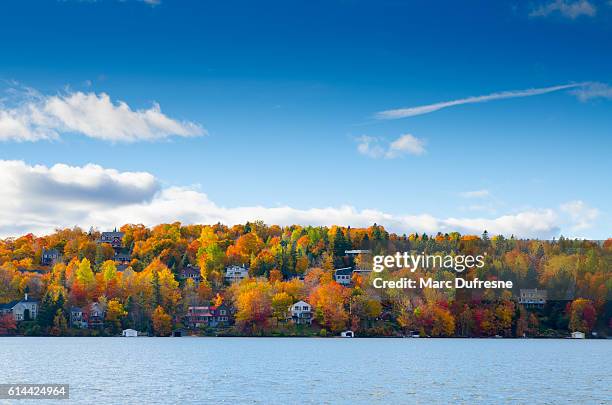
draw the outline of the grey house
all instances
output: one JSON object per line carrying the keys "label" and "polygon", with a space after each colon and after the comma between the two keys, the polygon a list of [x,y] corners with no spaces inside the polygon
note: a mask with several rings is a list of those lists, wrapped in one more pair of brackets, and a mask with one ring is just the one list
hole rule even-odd
{"label": "grey house", "polygon": [[70,311],[70,326],[73,328],[87,328],[88,324],[84,317],[83,310],[79,307],[72,307]]}
{"label": "grey house", "polygon": [[61,259],[61,255],[59,251],[56,249],[48,249],[44,248],[42,249],[41,260],[41,265],[46,266],[50,266],[55,264]]}
{"label": "grey house", "polygon": [[334,280],[338,283],[345,286],[350,284],[352,279],[353,270],[352,267],[345,267],[347,268],[342,268],[334,270]]}
{"label": "grey house", "polygon": [[115,229],[114,231],[110,232],[102,232],[101,236],[98,242],[101,243],[107,243],[111,245],[115,250],[121,249],[123,245],[123,238],[124,234],[123,232],[119,232]]}
{"label": "grey house", "polygon": [[23,299],[14,301],[4,304],[0,304],[0,314],[6,314],[11,313],[16,321],[32,320],[36,319],[38,312],[39,305],[39,301],[29,297],[27,292],[26,292]]}

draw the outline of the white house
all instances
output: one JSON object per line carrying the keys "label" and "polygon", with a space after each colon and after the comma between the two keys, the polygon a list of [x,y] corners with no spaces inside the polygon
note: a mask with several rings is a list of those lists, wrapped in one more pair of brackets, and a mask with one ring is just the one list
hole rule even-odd
{"label": "white house", "polygon": [[138,336],[138,332],[136,330],[132,329],[126,329],[122,331],[122,336],[125,337],[136,337]]}
{"label": "white house", "polygon": [[573,333],[572,331],[571,338],[574,339],[585,339],[585,334],[582,332],[578,331],[574,331]]}
{"label": "white house", "polygon": [[15,301],[5,304],[0,304],[0,314],[4,314],[11,313],[16,321],[31,320],[36,319],[38,313],[39,301],[34,299],[29,298],[27,290],[22,300]]}
{"label": "white house", "polygon": [[348,338],[353,338],[354,336],[354,332],[350,330],[346,330],[348,331],[341,332],[341,337]]}
{"label": "white house", "polygon": [[304,301],[300,301],[295,303],[289,307],[289,311],[291,315],[291,318],[295,324],[311,324],[313,316],[313,310],[311,305]]}
{"label": "white house", "polygon": [[351,282],[353,271],[354,270],[350,267],[345,267],[347,268],[342,268],[334,270],[334,280],[338,283],[342,285],[349,285]]}
{"label": "white house", "polygon": [[234,265],[226,268],[225,280],[230,283],[239,282],[249,277],[248,269],[242,266]]}

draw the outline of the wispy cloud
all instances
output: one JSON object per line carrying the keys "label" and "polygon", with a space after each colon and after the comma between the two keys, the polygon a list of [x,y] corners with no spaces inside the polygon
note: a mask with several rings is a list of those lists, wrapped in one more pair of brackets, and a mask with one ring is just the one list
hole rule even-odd
{"label": "wispy cloud", "polygon": [[461,197],[466,198],[483,198],[491,196],[489,190],[483,189],[479,190],[462,192],[460,194]]}
{"label": "wispy cloud", "polygon": [[357,138],[357,149],[360,154],[373,158],[381,158],[394,159],[408,154],[413,155],[421,155],[425,153],[425,141],[410,134],[404,134],[391,142],[389,142],[383,138],[375,137],[364,135]]}
{"label": "wispy cloud", "polygon": [[612,99],[612,87],[607,84],[598,82],[593,82],[585,85],[579,88],[572,90],[571,93],[577,96],[580,101],[587,101],[592,99],[599,98]]}
{"label": "wispy cloud", "polygon": [[592,3],[587,0],[567,1],[569,0],[555,0],[542,5],[541,5],[530,12],[530,17],[545,17],[554,13],[558,13],[566,18],[575,19],[581,16],[587,16],[592,17],[596,15],[598,9]]}
{"label": "wispy cloud", "polygon": [[169,117],[162,112],[158,103],[147,109],[134,109],[122,101],[112,101],[109,95],[105,93],[68,92],[56,95],[43,95],[32,89],[20,90],[10,89],[8,98],[0,102],[0,141],[33,141],[57,139],[64,133],[74,133],[93,138],[114,142],[152,141],[173,136],[186,137],[200,136],[207,133],[199,124],[187,121],[179,121]]}
{"label": "wispy cloud", "polygon": [[535,96],[567,89],[577,88],[585,86],[588,83],[576,83],[572,84],[560,85],[542,88],[534,88],[523,90],[519,90],[498,92],[486,95],[469,97],[460,99],[419,106],[382,111],[375,114],[375,118],[386,120],[393,119],[397,119],[425,114],[460,105],[468,104],[481,103],[495,100]]}

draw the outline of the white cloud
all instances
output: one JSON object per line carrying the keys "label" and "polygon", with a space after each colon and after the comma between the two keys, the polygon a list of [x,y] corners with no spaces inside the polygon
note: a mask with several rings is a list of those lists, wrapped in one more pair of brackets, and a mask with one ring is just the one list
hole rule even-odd
{"label": "white cloud", "polygon": [[31,166],[21,161],[0,160],[0,236],[23,231],[49,231],[60,225],[81,224],[92,212],[109,210],[114,207],[150,202],[160,189],[159,183],[155,177],[146,172],[121,172],[91,164],[80,167],[57,164],[51,167],[39,165]]}
{"label": "white cloud", "polygon": [[573,224],[572,230],[580,230],[590,228],[599,215],[599,210],[589,207],[582,201],[578,200],[576,201],[572,201],[561,205],[561,211],[569,216]]}
{"label": "white cloud", "polygon": [[93,138],[114,142],[129,142],[158,140],[173,136],[188,137],[205,135],[206,131],[198,124],[192,122],[175,120],[163,114],[157,102],[147,109],[132,109],[127,103],[120,101],[114,103],[106,93],[97,93],[70,92],[60,95],[46,96],[29,89],[25,95],[21,95],[17,92],[11,92],[14,106],[8,107],[0,103],[0,141],[34,141],[58,139],[62,133],[74,133]]}
{"label": "white cloud", "polygon": [[558,13],[565,17],[572,19],[575,19],[581,16],[587,16],[592,17],[596,15],[597,11],[596,7],[592,3],[587,0],[579,0],[575,1],[567,0],[555,0],[545,4],[544,4],[534,9],[530,14],[531,17],[545,17],[554,13]]}
{"label": "white cloud", "polygon": [[584,229],[596,216],[583,202],[566,203],[560,210],[550,209],[529,210],[491,218],[439,218],[429,214],[411,215],[396,215],[373,209],[359,210],[351,206],[300,209],[287,206],[275,207],[252,206],[234,207],[223,207],[212,201],[197,188],[173,187],[161,188],[158,180],[152,174],[139,172],[123,172],[94,165],[76,167],[60,164],[49,167],[39,165],[31,166],[21,161],[0,161],[0,232],[0,237],[14,236],[30,232],[41,234],[52,232],[56,227],[69,227],[78,225],[86,229],[91,226],[107,229],[127,223],[142,223],[149,226],[157,224],[178,221],[185,223],[224,223],[230,225],[261,219],[268,223],[280,224],[327,225],[339,224],[357,227],[368,226],[375,222],[394,232],[425,232],[429,233],[459,231],[463,233],[479,234],[486,229],[492,234],[514,235],[518,237],[530,237],[549,238],[559,235],[561,228],[567,225]]}
{"label": "white cloud", "polygon": [[612,87],[605,83],[596,82],[592,82],[582,87],[572,90],[571,93],[577,96],[580,101],[587,101],[592,99],[599,98],[612,99]]}
{"label": "white cloud", "polygon": [[513,98],[534,96],[572,88],[582,87],[586,83],[579,83],[575,84],[571,84],[554,86],[542,88],[535,88],[523,90],[507,91],[493,93],[488,95],[476,96],[455,100],[413,107],[388,110],[376,113],[375,117],[379,119],[389,120],[390,119],[397,119],[425,114],[437,111],[446,108],[460,105],[486,102],[496,100]]}
{"label": "white cloud", "polygon": [[380,142],[379,138],[364,135],[357,138],[358,146],[357,144],[357,149],[360,154],[374,158],[378,158],[384,156],[385,152],[384,148],[378,143]]}
{"label": "white cloud", "polygon": [[424,142],[422,139],[417,138],[410,134],[404,134],[390,144],[389,148],[386,154],[386,157],[391,158],[401,156],[405,154],[418,155],[425,153]]}
{"label": "white cloud", "polygon": [[485,189],[480,189],[482,190],[468,191],[459,193],[461,197],[468,198],[484,198],[490,196],[490,192],[489,191]]}
{"label": "white cloud", "polygon": [[403,134],[393,141],[389,143],[385,139],[381,138],[364,135],[357,138],[357,149],[360,154],[373,158],[383,158],[392,159],[401,157],[407,154],[416,155],[421,155],[425,153],[425,141],[410,134]]}

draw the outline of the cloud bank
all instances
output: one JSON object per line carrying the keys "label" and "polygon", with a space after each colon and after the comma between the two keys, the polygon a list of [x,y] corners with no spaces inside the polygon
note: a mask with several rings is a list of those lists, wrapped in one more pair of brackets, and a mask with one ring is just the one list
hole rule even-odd
{"label": "cloud bank", "polygon": [[365,227],[375,222],[396,233],[425,232],[429,233],[458,231],[464,233],[480,234],[485,229],[491,233],[527,237],[549,238],[559,235],[563,227],[571,226],[585,229],[599,214],[581,201],[568,203],[559,209],[548,208],[531,210],[489,218],[440,218],[429,214],[397,215],[374,209],[359,210],[349,205],[331,207],[300,209],[287,206],[277,207],[252,206],[236,207],[224,207],[210,200],[205,193],[194,187],[161,187],[158,179],[146,172],[121,172],[91,164],[80,167],[57,164],[51,167],[39,165],[32,166],[20,161],[0,161],[0,237],[9,237],[27,233],[46,234],[58,227],[80,226],[86,229],[92,226],[108,229],[127,223],[141,223],[148,225],[178,221],[185,223],[224,223],[230,225],[256,220],[277,224],[328,225],[338,224]]}
{"label": "cloud bank", "polygon": [[59,139],[62,133],[72,133],[106,141],[121,142],[154,141],[174,136],[191,137],[204,135],[206,131],[198,124],[187,121],[179,121],[164,114],[157,102],[147,109],[134,109],[122,101],[113,102],[107,93],[99,93],[70,92],[65,94],[48,96],[30,89],[24,96],[13,91],[12,104],[9,108],[0,102],[0,141],[34,142],[34,141]]}

